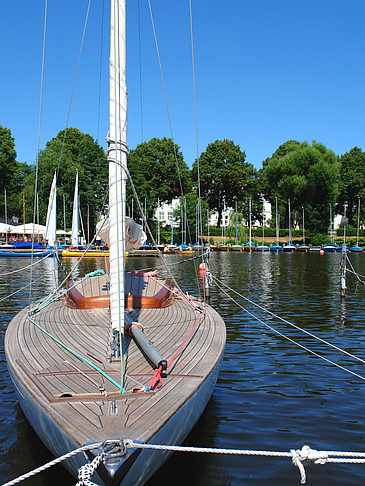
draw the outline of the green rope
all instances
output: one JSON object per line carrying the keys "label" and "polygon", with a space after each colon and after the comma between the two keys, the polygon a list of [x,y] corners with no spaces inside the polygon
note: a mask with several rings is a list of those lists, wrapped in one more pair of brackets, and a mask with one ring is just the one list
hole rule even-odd
{"label": "green rope", "polygon": [[[103,376],[113,384],[120,390],[122,386],[110,377],[102,370],[87,359],[70,348],[60,341],[59,339],[52,335],[38,324],[28,315],[27,319],[34,325],[54,341],[62,347],[89,365]],[[105,274],[104,270],[101,269],[94,271],[87,274],[79,281],[52,299],[47,301],[43,306],[39,305],[32,313],[33,315],[46,307],[53,302],[59,299],[61,295],[65,294],[75,287],[87,278],[95,276],[100,276]],[[47,297],[42,301],[43,303],[47,298]]]}
{"label": "green rope", "polygon": [[49,337],[63,348],[71,353],[89,365],[96,370],[119,389],[121,388],[121,385],[114,380],[109,376],[102,370],[86,358],[85,358],[81,355],[75,351],[73,350],[63,343],[57,338],[52,335],[37,323],[28,315],[27,318],[30,322],[34,325]]}

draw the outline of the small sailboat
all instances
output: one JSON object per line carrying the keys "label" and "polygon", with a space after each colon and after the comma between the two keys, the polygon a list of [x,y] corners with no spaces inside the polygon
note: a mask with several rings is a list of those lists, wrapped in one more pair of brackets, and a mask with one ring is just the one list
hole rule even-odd
{"label": "small sailboat", "polygon": [[263,205],[262,210],[262,244],[257,246],[255,251],[259,251],[264,252],[269,251],[269,247],[266,245],[265,244],[265,216],[264,199],[262,202]]}
{"label": "small sailboat", "polygon": [[249,197],[249,238],[248,242],[246,242],[244,246],[244,250],[247,251],[251,252],[255,250],[256,246],[254,242],[252,242],[252,237],[251,218],[251,197]]}
{"label": "small sailboat", "polygon": [[302,252],[309,252],[310,250],[310,246],[305,243],[305,228],[304,219],[305,221],[304,207],[302,207],[302,218],[303,236],[303,242],[297,249],[297,251]]}
{"label": "small sailboat", "polygon": [[282,246],[279,245],[279,235],[278,216],[278,204],[277,197],[275,197],[275,204],[276,212],[275,210],[276,220],[276,243],[277,244],[270,246],[269,250],[272,252],[278,252],[282,251]]}
{"label": "small sailboat", "polygon": [[237,206],[237,202],[236,200],[235,207],[235,244],[231,245],[230,250],[233,251],[241,251],[243,250],[242,245],[238,244],[238,221]]}
{"label": "small sailboat", "polygon": [[37,434],[56,457],[85,446],[85,453],[81,452],[67,459],[66,466],[77,478],[79,469],[95,458],[97,462],[92,481],[100,486],[143,485],[167,459],[172,452],[166,450],[152,451],[138,448],[140,444],[178,445],[184,440],[204,410],[213,392],[223,357],[226,333],[224,321],[205,301],[194,298],[181,291],[176,282],[156,276],[156,272],[125,271],[125,252],[134,247],[135,239],[127,227],[125,202],[127,170],[126,114],[127,110],[125,0],[111,0],[110,57],[110,130],[108,135],[110,276],[99,270],[88,274],[76,281],[70,281],[67,288],[58,289],[40,302],[34,303],[16,315],[8,326],[5,338],[5,348],[9,371],[17,392],[20,405]]}
{"label": "small sailboat", "polygon": [[289,230],[289,242],[285,245],[283,247],[283,251],[293,253],[295,250],[296,252],[296,247],[292,242],[292,238],[291,219],[291,214],[290,199],[288,199],[288,210]]}
{"label": "small sailboat", "polygon": [[332,253],[337,251],[337,247],[335,243],[332,241],[333,237],[333,229],[332,210],[332,206],[331,203],[329,207],[330,211],[330,242],[324,245],[322,248],[323,251],[328,253]]}
{"label": "small sailboat", "polygon": [[350,248],[350,251],[353,252],[360,252],[364,251],[364,248],[359,246],[359,237],[360,219],[360,197],[358,197],[357,217],[357,230],[356,245]]}
{"label": "small sailboat", "polygon": [[[34,223],[29,223],[14,227],[11,231],[12,234],[28,234],[31,238],[27,241],[13,241],[9,247],[0,249],[0,257],[41,257],[54,256],[55,254],[54,248],[56,240],[56,174],[55,172],[51,187],[48,205],[46,225],[45,227]],[[35,235],[38,235],[38,240],[40,234],[44,235],[47,245],[41,244],[35,241]]]}

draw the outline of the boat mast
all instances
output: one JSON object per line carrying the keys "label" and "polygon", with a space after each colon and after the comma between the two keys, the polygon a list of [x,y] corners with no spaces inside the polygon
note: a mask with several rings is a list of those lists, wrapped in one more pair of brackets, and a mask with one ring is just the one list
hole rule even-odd
{"label": "boat mast", "polygon": [[292,238],[291,225],[291,214],[290,199],[288,199],[288,204],[289,220],[289,243],[291,246],[292,242]]}
{"label": "boat mast", "polygon": [[359,244],[359,234],[360,216],[360,195],[358,198],[358,203],[357,220],[357,236],[356,245],[358,248]]}
{"label": "boat mast", "polygon": [[71,239],[72,246],[78,246],[79,221],[78,206],[78,170],[76,170],[76,175],[75,186],[73,204],[72,228],[72,232]]}
{"label": "boat mast", "polygon": [[279,238],[278,221],[278,204],[277,197],[275,197],[276,213],[276,246],[279,246]]}
{"label": "boat mast", "polygon": [[5,233],[6,237],[6,246],[8,243],[8,229],[7,212],[7,198],[6,189],[4,189],[5,203],[5,221],[6,229]]}
{"label": "boat mast", "polygon": [[332,206],[330,203],[330,240],[332,243]]}
{"label": "boat mast", "polygon": [[[46,224],[46,232],[45,239],[47,243],[50,247],[54,247],[56,239],[56,214],[57,216],[56,207],[56,182],[57,178],[55,170],[53,180],[50,191],[48,207],[47,211]],[[39,242],[39,236],[38,239]]]}
{"label": "boat mast", "polygon": [[305,229],[304,220],[305,222],[304,217],[304,205],[302,208],[302,214],[303,230],[303,244],[305,244]]}
{"label": "boat mast", "polygon": [[111,0],[110,56],[109,83],[109,133],[107,139],[108,144],[109,184],[109,210],[110,262],[110,300],[112,328],[124,333],[124,280],[125,262],[126,202],[127,156],[128,152],[127,137],[127,100],[126,77],[126,0]]}
{"label": "boat mast", "polygon": [[252,251],[251,244],[251,197],[249,197],[249,250]]}
{"label": "boat mast", "polygon": [[263,198],[263,202],[262,219],[262,244],[264,247],[264,234],[265,218],[265,202]]}
{"label": "boat mast", "polygon": [[238,236],[237,219],[237,200],[235,203],[235,224],[236,228],[235,226],[236,234],[236,245],[238,245]]}

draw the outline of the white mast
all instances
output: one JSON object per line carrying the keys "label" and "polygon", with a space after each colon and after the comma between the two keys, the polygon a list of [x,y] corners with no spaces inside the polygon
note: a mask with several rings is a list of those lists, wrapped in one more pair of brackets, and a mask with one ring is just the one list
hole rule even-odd
{"label": "white mast", "polygon": [[72,231],[71,240],[72,246],[78,246],[79,221],[78,208],[78,171],[76,171],[75,189],[74,194],[73,206],[72,227]]}
{"label": "white mast", "polygon": [[111,0],[110,58],[110,78],[109,111],[110,128],[107,140],[108,144],[109,184],[109,219],[110,225],[109,229],[110,249],[110,300],[112,328],[124,332],[124,281],[126,216],[125,212],[126,196],[126,172],[122,169],[127,167],[128,146],[126,141],[127,137],[127,100],[126,77],[126,9],[125,0]]}
{"label": "white mast", "polygon": [[49,246],[52,247],[54,246],[56,239],[56,172],[55,170],[53,181],[51,187],[48,205],[47,215],[46,222],[46,231],[45,238]]}

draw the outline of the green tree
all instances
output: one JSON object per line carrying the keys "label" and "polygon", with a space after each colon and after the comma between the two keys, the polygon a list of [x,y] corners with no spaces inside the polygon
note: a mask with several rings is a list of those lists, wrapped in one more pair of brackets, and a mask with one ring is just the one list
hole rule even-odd
{"label": "green tree", "polygon": [[[199,171],[201,194],[202,199],[208,202],[210,209],[218,211],[218,221],[217,226],[220,227],[222,214],[224,207],[234,207],[236,202],[244,199],[253,192],[257,191],[257,173],[252,164],[245,162],[246,155],[233,141],[225,139],[226,140],[218,140],[208,145],[206,151],[201,154],[199,158]],[[198,182],[198,165],[196,160],[192,167],[193,180]]]}
{"label": "green tree", "polygon": [[[38,188],[40,221],[45,222],[50,189],[55,170],[59,167],[57,182],[58,227],[63,228],[63,195],[65,200],[66,225],[70,228],[72,220],[72,210],[76,169],[79,173],[79,196],[81,213],[86,233],[87,208],[89,207],[90,238],[92,237],[99,215],[108,203],[108,167],[105,152],[95,141],[91,135],[83,133],[75,128],[68,128],[65,136],[65,131],[60,131],[57,136],[47,143],[45,149],[39,153],[39,163]],[[34,198],[34,174],[28,180],[28,197]],[[29,184],[32,179],[33,184]]]}
{"label": "green tree", "polygon": [[22,209],[22,200],[23,178],[28,173],[28,168],[26,164],[19,163],[16,159],[17,155],[15,148],[15,141],[11,134],[11,130],[0,125],[0,203],[1,218],[5,216],[5,197],[4,192],[6,189],[7,197],[7,213],[10,220],[13,215],[21,219]]}
{"label": "green tree", "polygon": [[339,157],[340,165],[340,174],[339,195],[337,201],[338,203],[336,208],[338,212],[343,213],[343,206],[345,202],[348,204],[347,211],[347,215],[349,219],[349,224],[352,225],[357,226],[357,213],[358,197],[365,198],[365,153],[359,147],[354,147],[348,152]]}
{"label": "green tree", "polygon": [[266,160],[263,169],[263,182],[266,193],[273,204],[276,195],[279,199],[281,208],[285,210],[285,220],[287,223],[287,202],[290,198],[293,212],[292,216],[294,221],[296,212],[296,219],[300,221],[301,208],[305,206],[306,226],[309,231],[326,232],[329,224],[329,203],[334,204],[338,193],[338,186],[339,166],[335,154],[323,145],[314,141],[310,146],[306,141],[298,145],[295,141],[290,141],[280,147],[285,146],[291,150],[277,150],[270,159]]}
{"label": "green tree", "polygon": [[[190,190],[191,186],[189,171],[179,147],[175,143],[175,152],[172,139],[163,138],[163,139],[154,138],[149,141],[139,144],[135,149],[130,151],[128,158],[128,167],[142,207],[146,200],[147,216],[150,223],[157,205],[158,199],[165,202],[169,202]],[[127,196],[127,201],[130,208],[133,196],[130,187]]]}

